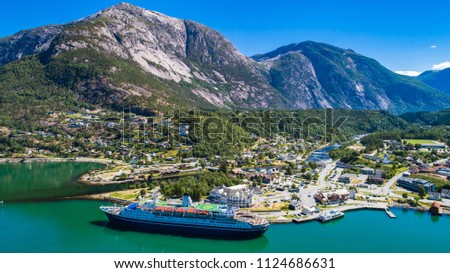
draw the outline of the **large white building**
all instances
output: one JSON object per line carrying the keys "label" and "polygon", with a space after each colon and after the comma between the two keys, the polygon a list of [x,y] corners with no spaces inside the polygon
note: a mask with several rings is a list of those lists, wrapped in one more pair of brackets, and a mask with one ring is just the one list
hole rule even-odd
{"label": "large white building", "polygon": [[246,185],[237,185],[235,186],[227,187],[223,186],[219,186],[214,188],[210,191],[210,199],[212,203],[221,204],[225,204],[232,207],[241,207],[239,208],[250,207],[253,203],[253,194],[252,190],[248,189]]}

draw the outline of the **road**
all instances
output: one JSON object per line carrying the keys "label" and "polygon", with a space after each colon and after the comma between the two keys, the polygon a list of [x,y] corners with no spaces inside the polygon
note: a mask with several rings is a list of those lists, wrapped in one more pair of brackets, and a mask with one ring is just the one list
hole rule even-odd
{"label": "road", "polygon": [[383,187],[378,189],[380,195],[381,194],[387,194],[391,192],[390,188],[392,187],[392,186],[403,174],[408,172],[409,171],[405,171],[396,175],[390,179],[388,181]]}
{"label": "road", "polygon": [[335,165],[334,161],[333,163],[326,164],[326,167],[319,172],[318,183],[323,186],[328,182],[326,180],[325,182],[325,177],[332,171],[335,166]]}
{"label": "road", "polygon": [[[378,190],[379,194],[386,194],[391,193],[391,191],[390,189],[392,186],[403,174],[408,172],[408,170],[396,175],[390,179],[389,180],[383,187]],[[441,164],[445,162],[446,162],[447,159],[442,159],[434,162],[431,164]]]}

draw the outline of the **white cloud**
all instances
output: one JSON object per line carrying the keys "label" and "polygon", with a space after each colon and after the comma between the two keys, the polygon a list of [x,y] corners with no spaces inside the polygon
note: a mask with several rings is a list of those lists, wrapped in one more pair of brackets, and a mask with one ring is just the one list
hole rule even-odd
{"label": "white cloud", "polygon": [[421,73],[422,72],[414,71],[395,71],[395,73],[402,75],[414,77],[420,75]]}
{"label": "white cloud", "polygon": [[450,62],[448,61],[444,61],[446,62],[441,62],[443,63],[433,65],[432,70],[442,70],[450,67]]}
{"label": "white cloud", "polygon": [[432,45],[430,48],[434,49],[437,48],[437,45]]}

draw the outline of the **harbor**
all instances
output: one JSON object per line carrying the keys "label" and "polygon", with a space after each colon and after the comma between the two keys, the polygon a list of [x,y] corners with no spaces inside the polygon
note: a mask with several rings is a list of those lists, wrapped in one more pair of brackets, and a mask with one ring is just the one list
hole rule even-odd
{"label": "harbor", "polygon": [[[450,216],[431,216],[427,213],[398,208],[391,209],[397,216],[396,221],[392,221],[384,211],[368,209],[347,211],[345,217],[325,223],[311,221],[300,224],[289,223],[270,226],[267,232],[261,237],[249,240],[232,240],[197,238],[155,233],[149,233],[119,229],[108,225],[108,221],[99,208],[102,205],[108,205],[107,201],[81,200],[6,203],[0,214],[0,227],[3,235],[0,240],[0,252],[85,252],[87,248],[91,252],[134,252],[155,253],[170,252],[193,253],[262,252],[266,253],[305,252],[327,253],[332,252],[386,252],[387,248],[391,252],[449,252],[450,238],[445,234],[450,221]],[[433,236],[419,236],[424,230],[433,230]],[[317,244],[317,238],[321,238],[321,243]]]}
{"label": "harbor", "polygon": [[[68,162],[64,163],[42,163],[2,165],[5,174],[1,193],[8,193],[0,196],[3,203],[0,212],[0,227],[4,235],[0,240],[0,252],[83,252],[87,249],[92,252],[327,252],[385,252],[387,245],[392,252],[413,252],[418,251],[416,244],[421,247],[420,251],[439,252],[448,252],[450,243],[444,233],[440,234],[450,222],[450,215],[435,216],[413,209],[400,208],[397,204],[389,204],[385,202],[361,201],[346,204],[327,206],[316,213],[304,216],[292,215],[292,212],[280,210],[258,213],[261,217],[265,217],[271,224],[266,233],[259,238],[246,240],[235,240],[196,238],[168,234],[150,233],[118,228],[108,224],[107,218],[101,211],[99,207],[115,203],[119,206],[129,204],[129,200],[111,196],[101,192],[109,190],[104,188],[94,188],[76,183],[77,178],[89,169],[98,168],[97,164],[89,163]],[[316,218],[325,210],[338,210],[346,214],[342,217],[321,223]],[[441,230],[430,238],[422,238],[418,233],[425,229]],[[386,205],[392,206],[389,211],[397,217],[395,222],[386,214]],[[316,245],[313,241],[317,237],[322,238],[327,244]],[[343,244],[341,238],[352,238]],[[409,241],[411,237],[418,238],[413,242]],[[25,198],[28,202],[23,202],[18,198]],[[59,194],[67,195],[60,199]],[[411,223],[416,228],[410,229]],[[10,181],[10,177],[16,178]],[[55,201],[44,201],[50,199]]]}

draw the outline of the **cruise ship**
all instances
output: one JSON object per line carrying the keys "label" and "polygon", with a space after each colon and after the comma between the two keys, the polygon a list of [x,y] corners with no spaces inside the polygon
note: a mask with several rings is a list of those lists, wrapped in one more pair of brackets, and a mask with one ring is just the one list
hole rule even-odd
{"label": "cruise ship", "polygon": [[226,206],[211,204],[204,204],[193,207],[191,197],[184,195],[181,204],[169,204],[157,202],[155,194],[152,201],[140,202],[136,202],[124,207],[106,206],[100,207],[112,224],[117,224],[127,228],[137,229],[151,232],[172,233],[199,236],[228,237],[243,238],[251,238],[260,236],[267,231],[269,225],[268,221],[252,213],[233,209]]}
{"label": "cruise ship", "polygon": [[317,219],[321,222],[327,222],[344,216],[344,213],[340,211],[336,210],[329,210],[331,211],[326,211],[320,214]]}

